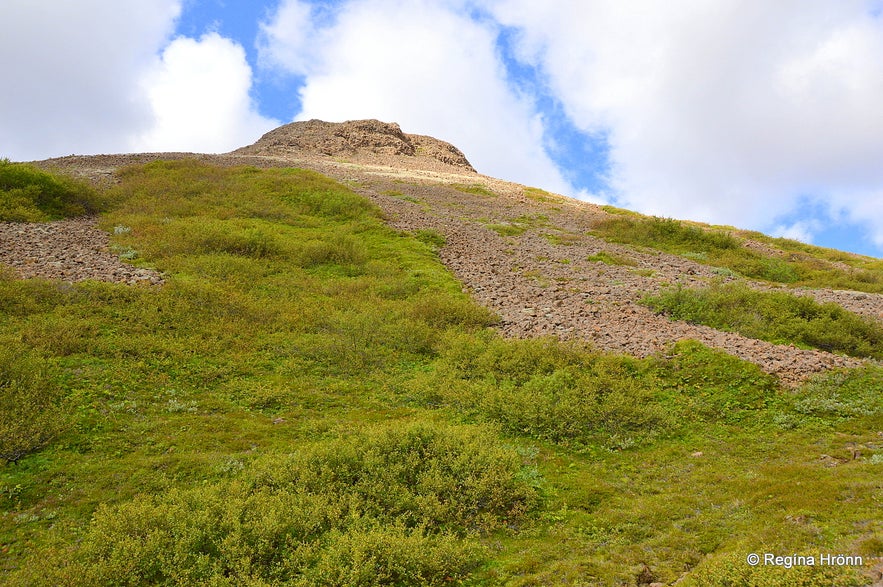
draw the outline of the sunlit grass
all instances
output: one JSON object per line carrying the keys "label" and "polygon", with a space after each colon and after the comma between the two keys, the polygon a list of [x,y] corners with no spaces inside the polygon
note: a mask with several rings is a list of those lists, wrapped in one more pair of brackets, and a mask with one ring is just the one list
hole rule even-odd
{"label": "sunlit grass", "polygon": [[739,231],[703,227],[672,219],[621,214],[617,213],[595,225],[592,233],[609,241],[651,248],[684,256],[715,267],[723,268],[745,277],[796,286],[823,287],[879,293],[883,291],[883,273],[880,263],[869,259],[863,262],[850,258],[851,267],[843,268],[831,263],[844,261],[843,257],[830,254],[827,250],[806,245],[798,248],[793,241],[765,238],[759,240],[781,247],[782,253],[771,255],[746,247]]}
{"label": "sunlit grass", "polygon": [[783,291],[758,291],[739,283],[716,283],[708,287],[695,289],[676,287],[646,298],[643,303],[672,319],[707,325],[720,330],[735,331],[746,336],[781,344],[793,344],[860,357],[883,358],[883,328],[878,322],[847,311],[833,303],[820,304],[807,296],[799,296]]}
{"label": "sunlit grass", "polygon": [[[4,343],[2,390],[51,387],[65,421],[48,443],[0,470],[0,575],[5,584],[214,584],[407,585],[634,584],[645,563],[660,582],[672,583],[682,576],[706,585],[751,551],[881,553],[879,506],[883,454],[877,434],[883,425],[879,366],[821,377],[795,392],[782,389],[757,367],[695,343],[683,342],[660,356],[638,361],[551,339],[508,342],[488,329],[497,318],[469,300],[435,255],[445,238],[436,232],[400,233],[385,226],[371,203],[321,175],[298,170],[222,169],[185,161],[125,169],[118,186],[100,195],[107,211],[101,220],[117,244],[138,252],[135,262],[164,271],[167,284],[153,287],[87,282],[73,285],[0,276],[0,342]],[[771,569],[758,570],[764,585],[802,584]],[[807,584],[832,584],[821,569],[807,569]]]}

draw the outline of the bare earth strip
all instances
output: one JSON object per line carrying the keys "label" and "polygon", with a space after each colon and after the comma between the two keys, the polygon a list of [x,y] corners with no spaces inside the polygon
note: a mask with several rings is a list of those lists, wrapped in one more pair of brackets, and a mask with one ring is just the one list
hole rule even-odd
{"label": "bare earth strip", "polygon": [[[773,344],[702,326],[668,320],[637,303],[643,296],[675,283],[698,287],[716,276],[712,268],[678,256],[612,244],[586,234],[594,222],[607,214],[597,206],[551,195],[538,201],[525,196],[524,187],[454,167],[399,156],[333,157],[310,153],[286,152],[284,156],[241,154],[218,155],[160,154],[121,156],[71,157],[45,162],[99,181],[112,181],[111,171],[123,165],[163,158],[193,157],[221,165],[292,166],[314,169],[347,184],[379,205],[391,225],[400,230],[434,229],[444,235],[447,243],[440,252],[441,259],[476,300],[501,316],[500,330],[508,336],[525,337],[548,335],[589,341],[599,349],[642,357],[663,352],[678,340],[694,339],[754,363],[792,386],[814,373],[833,368],[860,366],[864,361],[823,352]],[[114,271],[105,242],[89,232],[86,221],[71,221],[39,236],[39,241],[58,240],[57,249],[80,250],[74,256],[76,266],[89,265],[89,253],[94,252],[95,275]],[[18,239],[27,235],[4,224],[0,238],[0,262],[15,266],[24,276],[39,275],[25,270],[59,260],[39,260],[39,246],[28,248]],[[827,290],[797,290],[820,301],[832,301],[858,313],[878,319],[883,318],[883,295]],[[630,259],[634,266],[607,265],[585,259],[601,250]],[[502,236],[487,226],[509,223],[526,229],[520,235]],[[496,196],[463,192],[450,185],[486,185]],[[129,277],[114,280],[131,282]]]}
{"label": "bare earth strip", "polygon": [[47,223],[0,223],[0,263],[10,266],[20,277],[54,279],[70,282],[89,280],[120,282],[132,285],[139,283],[158,285],[163,283],[162,277],[155,271],[136,267],[123,261],[119,256],[110,251],[108,234],[97,227],[97,219],[86,217]]}

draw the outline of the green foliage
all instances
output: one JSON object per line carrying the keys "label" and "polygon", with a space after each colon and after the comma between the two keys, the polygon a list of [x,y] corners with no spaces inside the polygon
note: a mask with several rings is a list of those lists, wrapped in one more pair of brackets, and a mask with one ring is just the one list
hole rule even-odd
{"label": "green foliage", "polygon": [[273,584],[362,586],[387,585],[443,585],[466,577],[479,561],[483,550],[465,535],[517,522],[536,501],[535,491],[520,478],[521,459],[514,451],[499,448],[494,436],[475,430],[421,425],[397,429],[377,429],[355,437],[322,443],[285,457],[268,457],[229,481],[187,490],[174,490],[160,496],[147,496],[97,511],[86,535],[73,554],[73,564],[56,561],[59,566],[34,584],[113,585]]}
{"label": "green foliage", "polygon": [[757,291],[739,283],[717,283],[707,288],[691,289],[679,286],[642,300],[644,304],[672,319],[707,325],[720,330],[736,331],[746,336],[781,344],[795,344],[808,346],[831,352],[839,352],[858,357],[883,358],[883,328],[876,322],[847,311],[833,303],[820,304],[807,296],[799,296],[783,291]]}
{"label": "green foliage", "polygon": [[7,462],[16,463],[25,456],[41,449],[53,439],[65,426],[66,412],[63,408],[61,394],[47,373],[47,365],[26,348],[10,341],[4,341],[0,348],[0,457]]}
{"label": "green foliage", "polygon": [[488,228],[495,231],[502,236],[518,236],[522,234],[530,228],[548,225],[548,217],[545,215],[539,215],[533,216],[527,215],[523,215],[502,223],[487,224]]}
{"label": "green foliage", "polygon": [[[745,562],[749,552],[743,553],[729,553],[711,557],[689,574],[682,584],[686,587],[807,587],[856,587],[863,584],[856,567],[819,564],[820,556],[831,553],[788,553],[779,566],[760,564],[753,566]],[[808,559],[799,559],[800,556],[813,558],[814,564],[805,564]]]}
{"label": "green foliage", "polygon": [[555,202],[561,199],[561,197],[539,188],[531,187],[525,187],[523,191],[524,196],[532,200],[539,202]]}
{"label": "green foliage", "polygon": [[420,241],[428,245],[436,250],[441,248],[446,244],[446,240],[443,234],[431,229],[420,229],[414,232],[414,236]]}
{"label": "green foliage", "polygon": [[[497,319],[470,301],[433,252],[438,235],[401,233],[384,226],[375,207],[338,183],[309,172],[286,169],[222,168],[180,160],[127,169],[100,197],[110,210],[101,220],[117,248],[166,273],[163,287],[136,287],[94,282],[71,284],[16,279],[0,269],[0,334],[7,368],[19,389],[48,390],[67,425],[47,449],[0,468],[0,584],[447,585],[632,584],[645,561],[663,583],[672,584],[685,573],[712,576],[714,561],[748,543],[788,551],[880,553],[879,482],[880,379],[878,367],[821,377],[796,392],[780,390],[758,367],[688,341],[647,360],[616,357],[550,339],[508,342],[485,328]],[[528,228],[546,222],[542,215],[513,219]],[[492,423],[486,429],[450,424],[464,421]],[[845,447],[867,447],[855,458]]]}
{"label": "green foliage", "polygon": [[[593,233],[609,241],[652,248],[693,259],[745,277],[779,283],[812,287],[823,287],[883,293],[883,269],[878,262],[869,259],[845,258],[830,251],[807,245],[798,246],[784,239],[772,239],[756,233],[739,233],[782,248],[781,254],[768,254],[745,246],[735,232],[701,227],[670,219],[643,216],[607,208],[614,216],[603,220],[594,227]],[[846,262],[854,266],[846,269],[831,262],[841,263]]]}
{"label": "green foliage", "polygon": [[714,251],[740,248],[740,242],[728,232],[707,230],[672,219],[655,217],[648,218],[618,215],[603,220],[594,227],[594,231],[603,237],[618,242],[633,244],[681,253],[691,251]]}
{"label": "green foliage", "polygon": [[765,373],[757,366],[715,349],[711,349],[695,341],[681,341],[675,345],[665,359],[656,361],[656,374],[662,386],[673,394],[669,396],[669,408],[696,421],[737,423],[756,419],[758,413],[774,404],[778,399],[776,379]]}
{"label": "green foliage", "polygon": [[431,405],[448,405],[475,418],[499,423],[508,431],[568,445],[580,446],[596,442],[624,449],[666,430],[672,421],[659,405],[652,401],[653,388],[638,382],[635,376],[640,366],[629,360],[603,356],[549,339],[504,342],[500,339],[464,336],[449,341],[442,354],[437,384],[431,385],[432,391],[424,394],[423,401]]}
{"label": "green foliage", "polygon": [[605,251],[601,251],[597,253],[589,256],[585,259],[592,262],[600,262],[608,265],[629,266],[637,266],[637,262],[630,258]]}
{"label": "green foliage", "polygon": [[494,197],[498,196],[484,185],[475,183],[476,184],[451,184],[450,187],[460,192],[489,197]]}
{"label": "green foliage", "polygon": [[819,375],[805,383],[800,389],[799,394],[793,398],[793,409],[803,417],[812,417],[826,419],[846,419],[865,416],[878,416],[883,414],[883,368],[871,365],[858,369],[825,373]]}
{"label": "green foliage", "polygon": [[511,223],[501,223],[499,224],[490,224],[486,226],[501,236],[518,236],[524,233],[528,228],[525,224]]}
{"label": "green foliage", "polygon": [[21,163],[12,163],[6,159],[0,159],[0,221],[25,222],[36,222],[54,220],[96,212],[99,205],[97,192],[85,182],[78,181],[66,176],[46,172],[32,165]]}

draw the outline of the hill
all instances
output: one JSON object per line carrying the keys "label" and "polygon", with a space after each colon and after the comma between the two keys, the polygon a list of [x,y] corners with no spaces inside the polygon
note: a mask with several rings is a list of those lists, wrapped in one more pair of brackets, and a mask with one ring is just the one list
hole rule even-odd
{"label": "hill", "polygon": [[[66,216],[77,201],[101,211],[100,217],[0,226],[0,262],[13,268],[0,276],[3,410],[0,432],[3,572],[10,584],[168,584],[439,585],[680,584],[862,585],[870,583],[883,550],[879,481],[883,457],[883,370],[880,366],[883,271],[879,261],[733,229],[657,219],[574,200],[478,174],[454,146],[377,121],[309,122],[273,130],[255,144],[222,156],[173,153],[60,158],[25,167],[4,163],[4,203],[19,214]],[[855,566],[749,566],[743,562],[750,552],[850,555]],[[49,182],[38,169],[85,179],[47,204],[29,186]]]}

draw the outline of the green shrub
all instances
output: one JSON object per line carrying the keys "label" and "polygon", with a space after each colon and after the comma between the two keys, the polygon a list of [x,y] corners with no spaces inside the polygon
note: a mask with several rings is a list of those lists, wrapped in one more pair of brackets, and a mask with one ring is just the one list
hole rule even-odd
{"label": "green shrub", "polygon": [[[603,220],[593,228],[593,233],[609,241],[652,248],[693,259],[750,278],[795,285],[855,290],[876,293],[883,291],[883,274],[878,263],[868,259],[858,259],[833,251],[764,236],[759,233],[737,233],[779,247],[782,251],[769,254],[744,246],[742,240],[729,231],[693,226],[681,221],[654,217],[650,218],[612,208],[604,208],[614,216]],[[851,264],[855,267],[834,266],[831,262]]]}
{"label": "green shrub", "polygon": [[757,419],[757,413],[779,400],[776,378],[763,372],[758,366],[718,350],[709,348],[698,342],[686,340],[679,342],[667,353],[666,358],[656,360],[656,375],[662,387],[670,391],[671,408],[677,413],[687,415],[694,421],[735,423]]}
{"label": "green shrub", "polygon": [[518,236],[524,233],[527,229],[526,225],[514,223],[502,223],[500,224],[490,224],[486,226],[501,236]]}
{"label": "green shrub", "polygon": [[593,231],[605,238],[619,242],[644,246],[681,253],[692,251],[708,251],[724,249],[737,249],[740,245],[739,240],[726,231],[707,230],[672,219],[655,217],[648,218],[617,215],[603,220],[593,227]]}
{"label": "green shrub", "polygon": [[637,380],[638,364],[624,358],[607,357],[550,339],[514,341],[463,335],[450,341],[443,350],[436,381],[422,397],[428,405],[448,405],[475,418],[499,423],[508,431],[568,445],[580,446],[596,442],[618,448],[625,448],[667,430],[673,422],[654,398],[655,388]]}
{"label": "green shrub", "polygon": [[226,482],[136,499],[119,505],[100,507],[81,543],[73,551],[70,563],[60,560],[49,570],[41,569],[33,584],[99,585],[276,585],[444,585],[466,578],[485,554],[468,535],[516,522],[536,501],[535,491],[521,479],[522,459],[512,450],[499,448],[493,435],[475,430],[422,425],[393,429],[376,429],[355,437],[318,444],[287,457],[267,457]]}
{"label": "green shrub", "polygon": [[420,229],[414,232],[414,236],[420,241],[428,245],[434,249],[441,249],[446,243],[445,236],[437,231],[430,229]]}
{"label": "green shrub", "polygon": [[586,260],[593,262],[600,262],[608,265],[627,266],[637,266],[637,262],[628,257],[607,252],[608,251],[601,251],[595,254],[587,256]]}
{"label": "green shrub", "polygon": [[293,254],[296,264],[306,268],[329,264],[340,265],[360,265],[366,262],[366,254],[354,237],[339,232],[330,234],[328,238],[320,240],[309,240],[298,245]]}
{"label": "green shrub", "polygon": [[0,159],[0,221],[27,222],[35,222],[52,220],[97,212],[99,199],[97,192],[86,183],[68,177],[47,172],[32,165],[21,163],[12,163],[6,159]]}
{"label": "green shrub", "polygon": [[35,356],[25,347],[7,341],[0,348],[0,457],[7,462],[16,463],[25,456],[41,449],[53,439],[65,426],[66,416],[60,392],[49,375],[45,363]]}
{"label": "green shrub", "polygon": [[[746,562],[747,553],[733,553],[711,556],[689,573],[679,585],[686,587],[814,587],[851,587],[863,584],[856,567],[816,564],[812,565],[788,563],[786,569],[785,562],[780,566],[769,566],[762,563],[752,566]],[[801,556],[814,556],[817,562],[820,553],[806,553]],[[798,561],[795,557],[790,561]]]}
{"label": "green shrub", "polygon": [[495,325],[499,320],[492,312],[465,297],[443,296],[435,293],[418,297],[411,308],[410,316],[435,328],[443,329],[453,325],[457,325],[469,328],[477,328]]}
{"label": "green shrub", "polygon": [[821,374],[807,381],[793,398],[793,410],[803,416],[811,416],[827,419],[844,419],[865,416],[873,416],[883,414],[883,368],[876,366],[868,366],[845,371],[838,371]]}
{"label": "green shrub", "polygon": [[498,195],[482,184],[451,184],[450,187],[460,192],[483,196],[494,197]]}
{"label": "green shrub", "polygon": [[818,303],[808,296],[797,296],[788,292],[754,290],[741,283],[717,283],[707,288],[691,289],[680,286],[646,298],[641,302],[672,319],[707,325],[720,330],[735,331],[749,337],[781,344],[794,344],[808,346],[831,352],[839,352],[858,357],[883,358],[883,327],[874,321],[850,312],[833,303]]}

